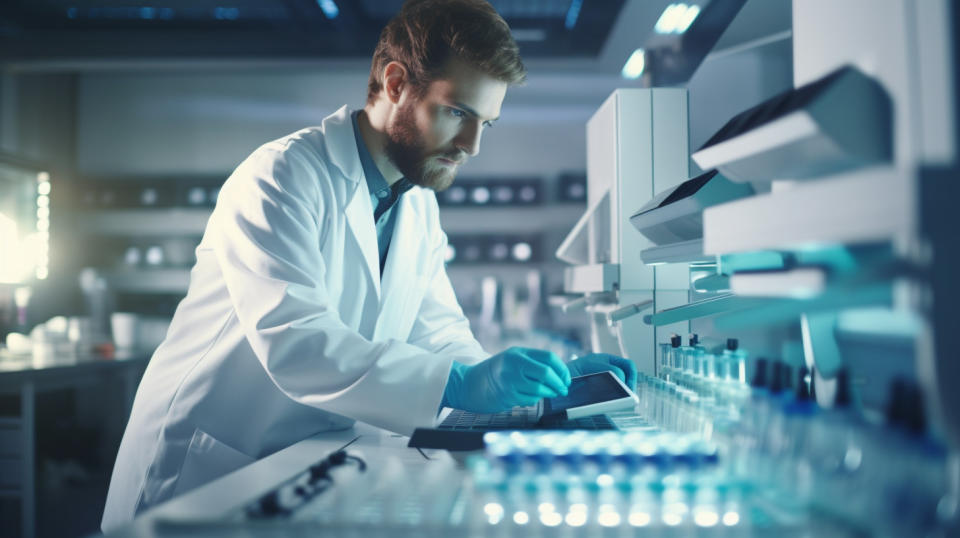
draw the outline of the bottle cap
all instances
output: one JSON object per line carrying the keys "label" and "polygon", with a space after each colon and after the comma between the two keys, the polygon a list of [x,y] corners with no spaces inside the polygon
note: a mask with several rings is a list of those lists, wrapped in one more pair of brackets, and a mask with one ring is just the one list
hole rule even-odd
{"label": "bottle cap", "polygon": [[764,358],[760,358],[756,361],[756,365],[753,378],[750,385],[754,388],[765,388],[767,385],[767,373],[768,361]]}
{"label": "bottle cap", "polygon": [[681,346],[682,341],[680,336],[676,334],[672,334],[674,335],[671,335],[671,345],[673,348],[677,348]]}
{"label": "bottle cap", "polygon": [[793,388],[793,371],[791,366],[785,363],[784,362],[782,373],[782,389],[785,391],[791,391]]}
{"label": "bottle cap", "polygon": [[905,426],[911,433],[918,435],[925,435],[927,428],[927,423],[923,395],[922,389],[915,383],[909,383],[906,393]]}
{"label": "bottle cap", "polygon": [[734,338],[728,338],[726,344],[726,349],[732,351],[736,351],[738,348],[739,342],[738,344],[738,339]]}
{"label": "bottle cap", "polygon": [[689,336],[689,346],[691,347],[695,346],[699,344],[699,336],[695,333],[694,333]]}

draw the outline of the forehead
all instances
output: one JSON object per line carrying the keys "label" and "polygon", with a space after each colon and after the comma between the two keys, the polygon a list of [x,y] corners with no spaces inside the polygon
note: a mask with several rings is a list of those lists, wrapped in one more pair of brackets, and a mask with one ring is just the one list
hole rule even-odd
{"label": "forehead", "polygon": [[487,120],[499,117],[501,107],[508,84],[495,78],[459,60],[451,59],[445,66],[439,78],[431,82],[427,89],[425,97],[453,105],[457,104],[464,105],[475,111],[482,119]]}

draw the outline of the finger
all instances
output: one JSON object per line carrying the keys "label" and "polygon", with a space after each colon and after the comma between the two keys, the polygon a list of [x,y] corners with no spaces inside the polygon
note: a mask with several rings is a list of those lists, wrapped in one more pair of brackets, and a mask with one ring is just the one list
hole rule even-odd
{"label": "finger", "polygon": [[604,371],[609,371],[619,378],[625,385],[627,381],[626,372],[616,365],[612,364],[608,364]]}
{"label": "finger", "polygon": [[550,365],[539,362],[532,358],[526,357],[526,362],[521,365],[521,374],[525,377],[536,382],[549,386],[557,395],[566,395],[568,391],[567,386],[557,374],[555,370]]}
{"label": "finger", "polygon": [[526,383],[518,384],[516,388],[518,394],[528,397],[533,397],[538,400],[542,398],[554,398],[560,396],[555,390],[548,386],[528,379]]}
{"label": "finger", "polygon": [[532,396],[553,398],[563,394],[552,387],[536,379],[523,375],[515,380],[513,387],[517,391]]}
{"label": "finger", "polygon": [[611,356],[611,363],[623,370],[626,376],[625,382],[630,389],[633,390],[637,382],[638,372],[636,366],[632,360],[620,357]]}
{"label": "finger", "polygon": [[632,360],[609,354],[597,354],[597,360],[604,362],[612,371],[615,367],[619,371],[623,373],[622,377],[618,375],[624,383],[632,388],[636,383],[636,379],[638,375],[636,367]]}
{"label": "finger", "polygon": [[545,350],[529,348],[524,350],[526,355],[532,359],[548,366],[556,375],[565,387],[569,386],[570,382],[572,376],[568,367],[555,353]]}
{"label": "finger", "polygon": [[514,396],[515,406],[523,406],[525,407],[537,405],[537,403],[543,398],[535,396],[528,395],[521,393],[516,393]]}

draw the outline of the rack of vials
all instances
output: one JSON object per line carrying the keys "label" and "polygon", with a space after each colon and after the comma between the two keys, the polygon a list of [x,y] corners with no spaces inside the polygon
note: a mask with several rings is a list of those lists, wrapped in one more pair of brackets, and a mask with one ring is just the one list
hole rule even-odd
{"label": "rack of vials", "polygon": [[948,494],[948,450],[928,429],[922,392],[915,382],[900,377],[892,380],[884,413],[870,413],[860,408],[848,371],[840,370],[830,388],[830,396],[817,398],[814,374],[804,365],[793,366],[782,361],[759,358],[752,361],[750,383],[746,378],[747,355],[732,338],[720,354],[709,353],[693,334],[685,347],[675,334],[669,343],[661,344],[656,376],[641,375],[637,389],[640,400],[639,413],[660,429],[688,434],[717,444],[723,473],[729,480],[748,482],[759,497],[809,520],[833,520],[868,534],[901,536],[934,534],[951,514],[954,501]]}

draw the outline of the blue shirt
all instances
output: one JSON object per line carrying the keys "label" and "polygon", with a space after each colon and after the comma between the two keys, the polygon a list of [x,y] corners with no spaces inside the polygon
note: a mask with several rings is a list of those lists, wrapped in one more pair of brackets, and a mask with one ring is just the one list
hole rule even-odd
{"label": "blue shirt", "polygon": [[414,186],[408,179],[402,178],[391,187],[387,182],[377,167],[361,135],[358,123],[358,110],[351,114],[356,142],[363,171],[371,198],[371,203],[374,209],[373,215],[376,227],[379,255],[381,279],[396,220],[395,206],[401,195]]}

